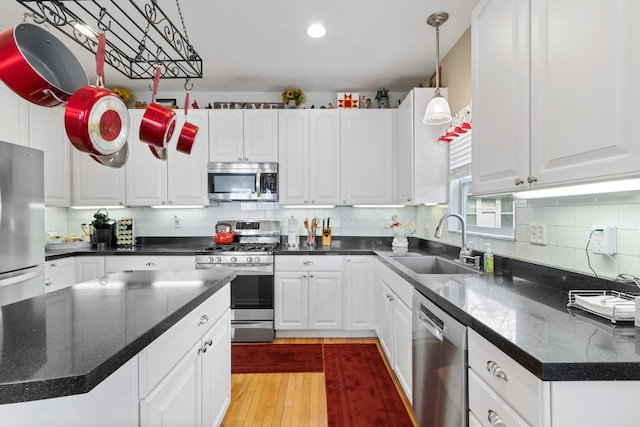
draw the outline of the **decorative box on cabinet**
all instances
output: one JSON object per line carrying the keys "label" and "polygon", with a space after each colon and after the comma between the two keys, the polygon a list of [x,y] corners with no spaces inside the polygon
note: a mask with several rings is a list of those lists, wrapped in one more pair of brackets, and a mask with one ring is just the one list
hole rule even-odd
{"label": "decorative box on cabinet", "polygon": [[[640,4],[626,0],[586,3],[575,0],[556,2],[545,0],[482,0],[472,12],[473,129],[473,193],[478,194],[522,190],[639,176],[640,146],[631,140],[638,133],[640,124],[632,118],[639,114],[640,83],[632,77],[634,64],[640,60],[640,31],[628,22],[628,17],[640,15]],[[603,84],[606,88],[595,99],[590,88]],[[593,51],[603,53],[598,61],[593,61]],[[599,31],[593,31],[593,22],[598,22]],[[601,34],[616,35],[607,38]]]}
{"label": "decorative box on cabinet", "polygon": [[[443,129],[438,126],[430,126],[422,123],[424,112],[429,102],[433,97],[435,89],[431,88],[413,88],[398,107],[398,162],[397,169],[398,195],[397,202],[403,204],[440,203],[448,203],[449,174],[448,147],[437,141]],[[441,89],[442,96],[447,97],[446,89]]]}
{"label": "decorative box on cabinet", "polygon": [[281,256],[276,258],[274,281],[275,294],[274,299],[275,330],[340,330],[343,326],[343,303],[342,256]]}
{"label": "decorative box on cabinet", "polygon": [[279,111],[279,203],[312,205],[325,204],[340,204],[340,111],[327,109],[309,110],[296,110],[292,109]]}
{"label": "decorative box on cabinet", "polygon": [[215,109],[210,112],[209,119],[210,137],[209,162],[278,162],[278,111],[265,109],[247,110]]}
{"label": "decorative box on cabinet", "polygon": [[149,145],[139,140],[138,131],[144,110],[130,110],[131,124],[131,131],[129,137],[129,146],[130,154],[126,166],[126,198],[128,206],[150,206],[173,205],[177,206],[192,205],[204,206],[209,204],[207,191],[208,125],[208,110],[191,110],[188,114],[188,121],[199,127],[190,155],[176,151],[177,141],[181,128],[185,121],[184,112],[178,110],[176,129],[167,147],[167,161],[157,160],[149,149]]}
{"label": "decorative box on cabinet", "polygon": [[341,175],[341,201],[343,205],[364,204],[388,204],[393,201],[393,166],[394,116],[397,110],[389,109],[368,110],[341,110]]}

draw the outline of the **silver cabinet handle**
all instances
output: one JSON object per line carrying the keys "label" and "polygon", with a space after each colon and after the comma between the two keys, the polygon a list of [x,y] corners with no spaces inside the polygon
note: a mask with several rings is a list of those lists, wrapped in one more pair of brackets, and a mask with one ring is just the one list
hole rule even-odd
{"label": "silver cabinet handle", "polygon": [[242,161],[242,157],[238,157],[238,161]]}
{"label": "silver cabinet handle", "polygon": [[[256,174],[256,195],[259,199],[261,196],[261,170],[258,170]],[[249,159],[245,158],[245,162],[246,161]]]}
{"label": "silver cabinet handle", "polygon": [[517,178],[514,180],[514,184],[517,186],[522,185],[520,184],[524,184],[524,181],[519,178]]}
{"label": "silver cabinet handle", "polygon": [[390,301],[394,301],[394,299],[391,295],[387,295],[386,298]]}
{"label": "silver cabinet handle", "polygon": [[203,315],[202,315],[198,322],[198,326],[205,324],[209,321],[209,317],[205,314]]}
{"label": "silver cabinet handle", "polygon": [[51,280],[47,279],[45,282],[45,286],[52,286],[52,284]]}
{"label": "silver cabinet handle", "polygon": [[302,264],[305,265],[312,265],[315,264],[311,261],[306,261]]}
{"label": "silver cabinet handle", "polygon": [[499,364],[493,361],[487,361],[486,367],[488,372],[489,372],[497,377],[502,379],[508,382],[508,378],[506,374],[502,368]]}
{"label": "silver cabinet handle", "polygon": [[307,278],[307,275],[305,274],[304,273],[302,277],[304,278]]}
{"label": "silver cabinet handle", "polygon": [[312,274],[309,275],[310,278],[314,278],[314,275]]}
{"label": "silver cabinet handle", "polygon": [[57,263],[53,263],[49,265],[52,267],[57,267]]}
{"label": "silver cabinet handle", "polygon": [[145,265],[149,267],[152,266],[153,266],[156,264],[152,262],[147,262]]}
{"label": "silver cabinet handle", "polygon": [[490,409],[489,411],[488,409],[488,420],[491,424],[494,427],[507,427],[506,425],[501,418],[498,413]]}
{"label": "silver cabinet handle", "polygon": [[529,182],[527,183],[533,184],[531,183],[537,182],[537,178],[536,178],[533,176],[528,176],[527,181]]}
{"label": "silver cabinet handle", "polygon": [[207,351],[207,347],[213,346],[212,345],[212,339],[210,339],[204,343],[203,347],[199,348],[198,351],[198,355],[201,353],[206,353]]}
{"label": "silver cabinet handle", "polygon": [[212,339],[209,339],[209,340],[205,342],[205,346],[210,346],[208,347],[212,346]]}
{"label": "silver cabinet handle", "polygon": [[246,162],[250,161],[249,160],[248,157],[245,157],[244,160]]}

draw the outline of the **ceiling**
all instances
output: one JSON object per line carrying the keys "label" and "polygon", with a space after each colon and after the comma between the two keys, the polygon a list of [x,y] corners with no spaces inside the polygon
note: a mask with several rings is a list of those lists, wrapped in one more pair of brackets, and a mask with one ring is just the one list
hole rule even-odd
{"label": "ceiling", "polygon": [[[180,4],[191,43],[203,61],[203,78],[192,80],[195,91],[262,92],[279,91],[288,87],[298,87],[305,91],[321,92],[344,91],[372,92],[381,87],[396,91],[406,91],[426,80],[435,69],[435,29],[426,24],[426,18],[432,13],[445,10],[451,17],[440,29],[440,54],[443,58],[470,25],[471,10],[480,0],[326,0],[320,1],[296,0],[182,0]],[[15,1],[2,1],[0,5],[0,31],[22,22],[23,7]],[[110,67],[105,67],[107,86],[127,86],[136,91],[148,88],[149,80],[130,80]],[[83,64],[92,82],[95,78],[94,56],[54,29],[55,35],[70,47]],[[175,0],[157,0],[158,6],[180,27]],[[327,28],[327,35],[321,39],[311,39],[305,35],[306,26],[320,22]],[[181,90],[185,81],[164,79],[161,84],[163,90]],[[138,0],[138,4],[148,4],[152,0]]]}

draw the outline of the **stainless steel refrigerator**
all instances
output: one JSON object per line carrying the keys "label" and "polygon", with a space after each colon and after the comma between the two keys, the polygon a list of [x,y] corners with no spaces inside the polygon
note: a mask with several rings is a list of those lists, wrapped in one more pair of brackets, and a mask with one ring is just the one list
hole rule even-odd
{"label": "stainless steel refrigerator", "polygon": [[0,141],[0,306],[8,304],[44,293],[44,167],[42,151]]}

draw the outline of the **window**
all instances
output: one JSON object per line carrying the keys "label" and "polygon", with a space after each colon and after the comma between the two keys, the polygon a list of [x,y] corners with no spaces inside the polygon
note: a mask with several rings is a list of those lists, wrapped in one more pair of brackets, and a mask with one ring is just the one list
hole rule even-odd
{"label": "window", "polygon": [[[491,197],[476,197],[471,194],[471,166],[472,158],[471,154],[472,132],[470,131],[452,140],[450,144],[450,211],[459,213],[466,219],[467,233],[515,240],[515,203],[512,195]],[[449,231],[461,231],[460,221],[450,220],[448,224]]]}

